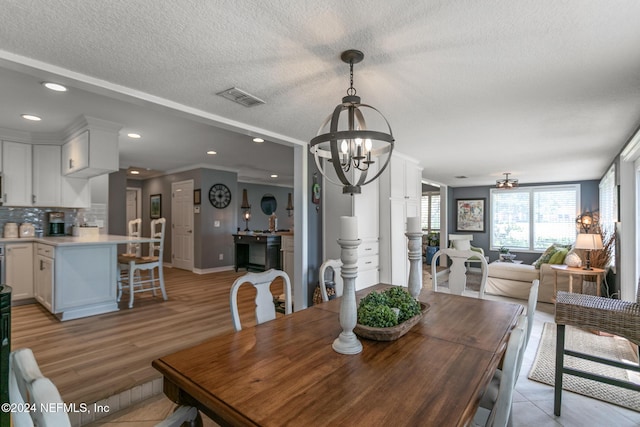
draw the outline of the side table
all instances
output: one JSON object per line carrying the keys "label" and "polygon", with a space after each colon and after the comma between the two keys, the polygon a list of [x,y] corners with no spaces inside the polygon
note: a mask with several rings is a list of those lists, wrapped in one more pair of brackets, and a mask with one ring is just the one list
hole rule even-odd
{"label": "side table", "polygon": [[605,269],[593,268],[589,271],[579,267],[570,267],[566,265],[551,265],[551,268],[554,269],[555,274],[554,283],[554,300],[557,293],[557,281],[558,273],[565,273],[569,275],[569,292],[573,294],[573,276],[596,276],[596,290],[597,296],[601,296],[601,282],[605,273]]}

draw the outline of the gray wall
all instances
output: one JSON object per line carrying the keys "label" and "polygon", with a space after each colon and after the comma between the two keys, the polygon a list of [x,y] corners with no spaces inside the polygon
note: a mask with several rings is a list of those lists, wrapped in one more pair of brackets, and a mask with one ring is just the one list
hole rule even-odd
{"label": "gray wall", "polygon": [[275,213],[278,220],[278,230],[292,229],[293,225],[293,217],[289,217],[286,209],[288,201],[288,195],[293,193],[293,188],[239,182],[238,185],[238,196],[236,201],[238,208],[238,226],[241,230],[245,230],[245,221],[242,215],[244,211],[240,207],[242,200],[242,190],[247,189],[248,202],[251,206],[251,217],[248,224],[250,230],[269,230],[268,217],[261,209],[261,200],[264,195],[271,194],[276,198],[277,206]]}
{"label": "gray wall", "polygon": [[[479,198],[485,198],[487,210],[486,215],[486,225],[484,233],[472,233],[466,232],[463,234],[473,234],[473,238],[472,245],[483,248],[485,255],[489,255],[490,261],[494,261],[498,259],[498,251],[489,251],[490,237],[490,191],[494,186],[480,186],[476,187],[460,187],[448,189],[448,234],[456,234],[456,199]],[[581,204],[581,211],[589,210],[594,211],[599,208],[599,180],[591,180],[587,181],[542,183],[521,185],[523,187],[549,185],[574,184],[580,184],[581,192],[580,202]],[[530,264],[539,258],[540,254],[538,253],[515,252],[517,255],[517,259],[522,260],[525,264]]]}
{"label": "gray wall", "polygon": [[[308,197],[308,213],[307,217],[308,231],[308,240],[307,244],[308,252],[308,272],[307,276],[308,282],[308,306],[312,306],[313,293],[317,284],[319,283],[319,269],[322,263],[322,208],[320,204],[313,204],[311,195]],[[308,179],[309,193],[311,194],[311,187],[313,184],[313,178],[315,173],[320,184],[322,181],[322,175],[318,170],[312,155],[309,155],[308,164]],[[321,194],[325,190],[321,188]],[[321,203],[323,203],[323,197],[321,197]]]}

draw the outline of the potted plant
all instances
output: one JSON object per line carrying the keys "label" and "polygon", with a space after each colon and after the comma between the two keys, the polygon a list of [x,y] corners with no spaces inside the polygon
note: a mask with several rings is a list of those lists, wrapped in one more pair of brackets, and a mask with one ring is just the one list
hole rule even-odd
{"label": "potted plant", "polygon": [[440,237],[440,232],[430,232],[428,235],[428,245],[426,249],[426,264],[430,265],[433,257],[439,249]]}
{"label": "potted plant", "polygon": [[357,312],[357,324],[353,331],[361,337],[380,341],[390,341],[399,338],[418,322],[429,306],[418,301],[410,295],[406,289],[399,287],[392,287],[380,292],[373,291],[360,300]]}
{"label": "potted plant", "polygon": [[516,256],[515,254],[511,254],[509,248],[502,245],[499,249],[499,257],[501,261],[506,262],[513,262],[513,260]]}

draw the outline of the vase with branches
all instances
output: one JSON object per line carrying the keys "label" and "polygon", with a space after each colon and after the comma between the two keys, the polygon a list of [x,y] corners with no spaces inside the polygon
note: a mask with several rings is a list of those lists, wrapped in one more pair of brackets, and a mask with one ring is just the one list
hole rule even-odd
{"label": "vase with branches", "polygon": [[[611,264],[615,251],[615,232],[609,231],[599,228],[598,231],[601,236],[603,244],[603,249],[592,250],[590,256],[590,262],[592,267],[607,270]],[[595,282],[596,280],[595,276],[586,276],[584,280]]]}

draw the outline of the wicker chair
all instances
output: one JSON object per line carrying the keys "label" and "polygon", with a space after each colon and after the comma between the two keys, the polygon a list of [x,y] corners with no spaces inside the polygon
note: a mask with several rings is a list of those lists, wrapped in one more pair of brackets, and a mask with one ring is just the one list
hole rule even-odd
{"label": "wicker chair", "polygon": [[636,391],[640,391],[640,385],[629,382],[570,368],[564,366],[564,355],[567,355],[633,371],[640,372],[640,366],[631,365],[599,357],[565,349],[565,326],[568,325],[601,331],[623,337],[640,346],[640,281],[638,282],[637,302],[632,302],[589,295],[563,292],[558,292],[555,309],[555,321],[557,325],[555,388],[554,414],[560,416],[563,374],[568,374],[625,388]]}

